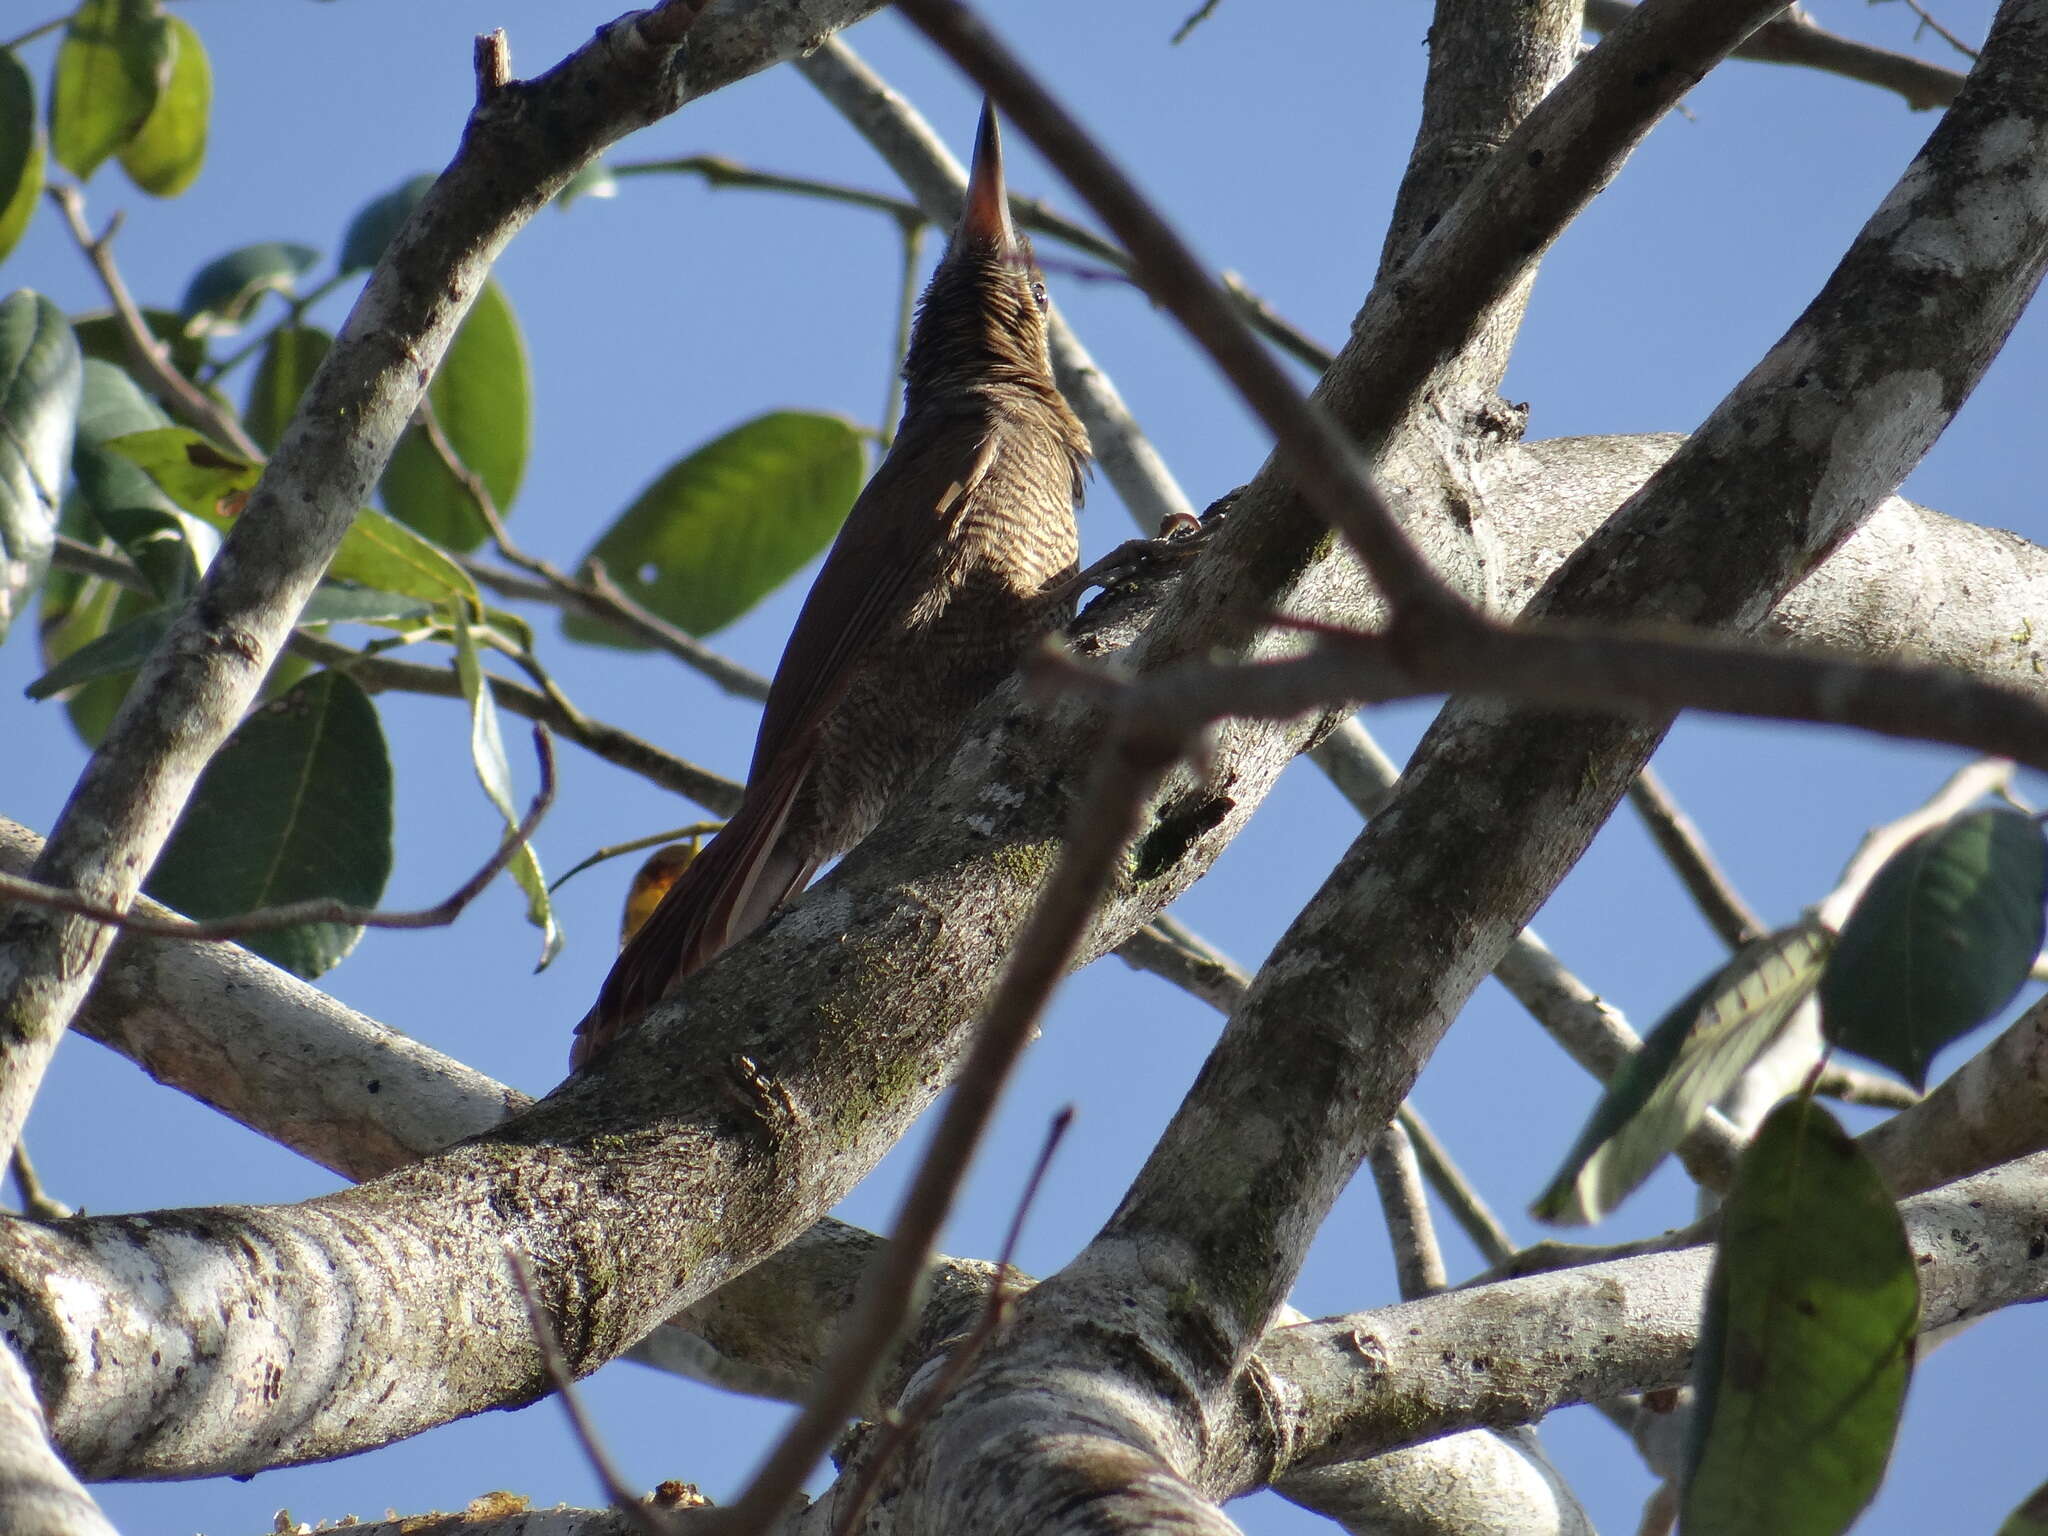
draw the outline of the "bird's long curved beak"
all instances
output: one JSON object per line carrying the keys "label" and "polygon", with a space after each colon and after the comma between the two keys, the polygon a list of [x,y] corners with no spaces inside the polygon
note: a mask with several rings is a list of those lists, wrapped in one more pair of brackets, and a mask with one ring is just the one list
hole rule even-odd
{"label": "bird's long curved beak", "polygon": [[992,104],[985,100],[981,115],[962,215],[955,236],[955,244],[968,242],[987,243],[1009,251],[1017,243],[1010,216],[1003,171],[1000,134]]}

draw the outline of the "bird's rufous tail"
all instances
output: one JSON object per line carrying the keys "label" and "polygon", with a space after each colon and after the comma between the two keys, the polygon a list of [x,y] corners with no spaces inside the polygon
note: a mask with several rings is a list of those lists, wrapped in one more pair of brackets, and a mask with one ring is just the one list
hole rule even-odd
{"label": "bird's rufous tail", "polygon": [[591,1063],[669,991],[767,918],[815,870],[815,863],[778,846],[803,770],[796,767],[750,789],[739,810],[680,874],[651,915],[627,941],[602,986],[597,1001],[577,1027],[572,1045],[571,1071],[579,1071]]}

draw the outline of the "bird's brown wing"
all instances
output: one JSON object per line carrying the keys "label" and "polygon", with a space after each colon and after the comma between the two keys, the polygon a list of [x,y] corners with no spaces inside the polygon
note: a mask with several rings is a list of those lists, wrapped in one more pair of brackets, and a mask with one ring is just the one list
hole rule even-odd
{"label": "bird's brown wing", "polygon": [[953,526],[997,455],[997,434],[976,417],[953,417],[905,429],[856,502],[806,599],[770,689],[741,809],[682,874],[619,955],[572,1045],[571,1069],[584,1067],[681,979],[707,963],[810,877],[816,864],[777,849],[778,839],[810,769],[812,737],[845,691],[855,661],[931,584],[931,567],[943,558]]}
{"label": "bird's brown wing", "polygon": [[750,772],[749,787],[786,751],[801,747],[845,692],[856,660],[932,585],[932,569],[945,558],[954,525],[987,476],[999,448],[999,428],[980,416],[920,414],[910,420],[852,508],[803,605],[769,691]]}

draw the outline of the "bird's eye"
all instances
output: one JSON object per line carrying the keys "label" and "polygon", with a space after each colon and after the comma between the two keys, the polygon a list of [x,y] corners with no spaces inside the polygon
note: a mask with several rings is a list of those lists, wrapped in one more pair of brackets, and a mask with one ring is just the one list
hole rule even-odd
{"label": "bird's eye", "polygon": [[1048,297],[1046,288],[1043,282],[1035,280],[1029,285],[1032,297],[1038,309],[1042,312],[1046,310],[1048,303]]}

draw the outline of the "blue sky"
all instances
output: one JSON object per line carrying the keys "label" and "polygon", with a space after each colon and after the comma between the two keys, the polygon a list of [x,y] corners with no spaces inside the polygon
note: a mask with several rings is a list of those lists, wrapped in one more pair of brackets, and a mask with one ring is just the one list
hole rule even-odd
{"label": "blue sky", "polygon": [[[497,269],[525,330],[537,380],[533,457],[512,525],[529,547],[566,565],[678,453],[761,411],[791,405],[875,420],[889,371],[898,247],[892,224],[864,211],[642,178],[615,199],[542,214]],[[1505,392],[1531,405],[1530,435],[1687,430],[1729,389],[1799,311],[1935,122],[1878,90],[1783,68],[1731,64],[1702,85],[1569,232],[1545,265]],[[1181,47],[1167,46],[1188,0],[997,6],[997,21],[1217,267],[1238,270],[1288,318],[1334,345],[1364,293],[1413,131],[1429,9],[1418,1],[1266,7],[1230,0]],[[296,239],[332,252],[359,205],[450,155],[471,99],[470,36],[503,25],[520,74],[551,65],[612,10],[514,0],[277,5],[215,0],[183,7],[215,61],[216,118],[210,163],[189,195],[156,204],[104,169],[86,189],[95,223],[127,209],[116,255],[140,297],[168,305],[204,260],[255,239]],[[1066,1101],[1080,1112],[1019,1255],[1035,1273],[1057,1269],[1098,1225],[1198,1068],[1217,1026],[1205,1009],[1110,959],[1070,985],[1031,1055],[945,1246],[989,1255],[1049,1113]],[[1824,892],[1863,829],[1914,804],[1959,762],[1954,754],[1787,727],[1681,724],[1658,764],[1754,906],[1781,922]],[[533,941],[503,889],[437,934],[373,934],[325,984],[351,1004],[532,1093],[559,1079],[568,1032],[607,966],[623,869],[615,865],[564,890],[569,949],[549,973],[528,976]],[[162,1089],[97,1045],[64,1046],[27,1137],[52,1192],[97,1211],[297,1199],[334,1187],[331,1176]],[[132,1532],[255,1532],[283,1505],[306,1520],[451,1506],[503,1486],[546,1504],[599,1497],[552,1403],[455,1425],[360,1459],[254,1479],[98,1490],[115,1522]],[[1915,1383],[1901,1455],[1866,1532],[1992,1528],[2043,1473],[2013,1362],[2041,1359],[2044,1326],[2028,1311],[1996,1318],[1932,1355]],[[1521,1212],[1591,1106],[1593,1085],[1489,982],[1424,1075],[1415,1100],[1520,1237],[1538,1235]],[[1624,812],[1537,920],[1565,961],[1643,1027],[1719,958],[1718,946]],[[1052,275],[1056,298],[1200,506],[1251,475],[1268,442],[1206,364],[1129,288]],[[1302,763],[1178,913],[1245,964],[1257,963],[1354,833],[1355,817]],[[2030,454],[2048,362],[2038,315],[2023,327],[1906,491],[1956,516],[2048,539]],[[711,152],[770,169],[892,188],[888,172],[793,71],[781,69],[696,104],[617,149],[619,159]],[[394,905],[437,900],[497,835],[465,759],[466,722],[449,702],[385,697],[400,790]],[[721,1495],[745,1475],[780,1413],[622,1364],[587,1388],[605,1436],[636,1482],[683,1477]],[[673,666],[553,642],[558,677],[577,703],[728,775],[745,770],[753,713]],[[0,650],[0,713],[10,733],[0,811],[47,830],[84,758],[56,708],[21,698],[38,666],[24,633]],[[551,870],[601,844],[695,818],[698,812],[565,746],[561,802],[538,841]],[[1375,1305],[1394,1295],[1380,1220],[1363,1182],[1334,1212],[1293,1300],[1311,1315]],[[1649,1485],[1631,1450],[1588,1410],[1557,1415],[1545,1435],[1603,1529],[1630,1529]],[[965,154],[977,97],[894,18],[877,18],[850,38]],[[85,266],[46,209],[0,275],[82,310],[100,303]],[[802,590],[802,579],[715,639],[721,650],[770,670]],[[1823,0],[1820,23],[1899,48],[1915,47],[1905,6]],[[1602,1229],[1618,1239],[1688,1219],[1689,1189],[1668,1172]],[[1097,480],[1082,527],[1091,557],[1132,531],[1111,489]],[[1232,1510],[1264,1536],[1329,1527],[1267,1495]],[[902,1151],[841,1210],[872,1226],[889,1218]],[[1012,186],[1071,209],[1074,200],[1013,136]],[[1374,712],[1368,723],[1398,755],[1433,713],[1414,706]],[[1941,19],[1981,38],[1990,5],[1954,0]],[[1452,1273],[1477,1266],[1452,1233]],[[352,287],[320,313],[338,323]]]}

